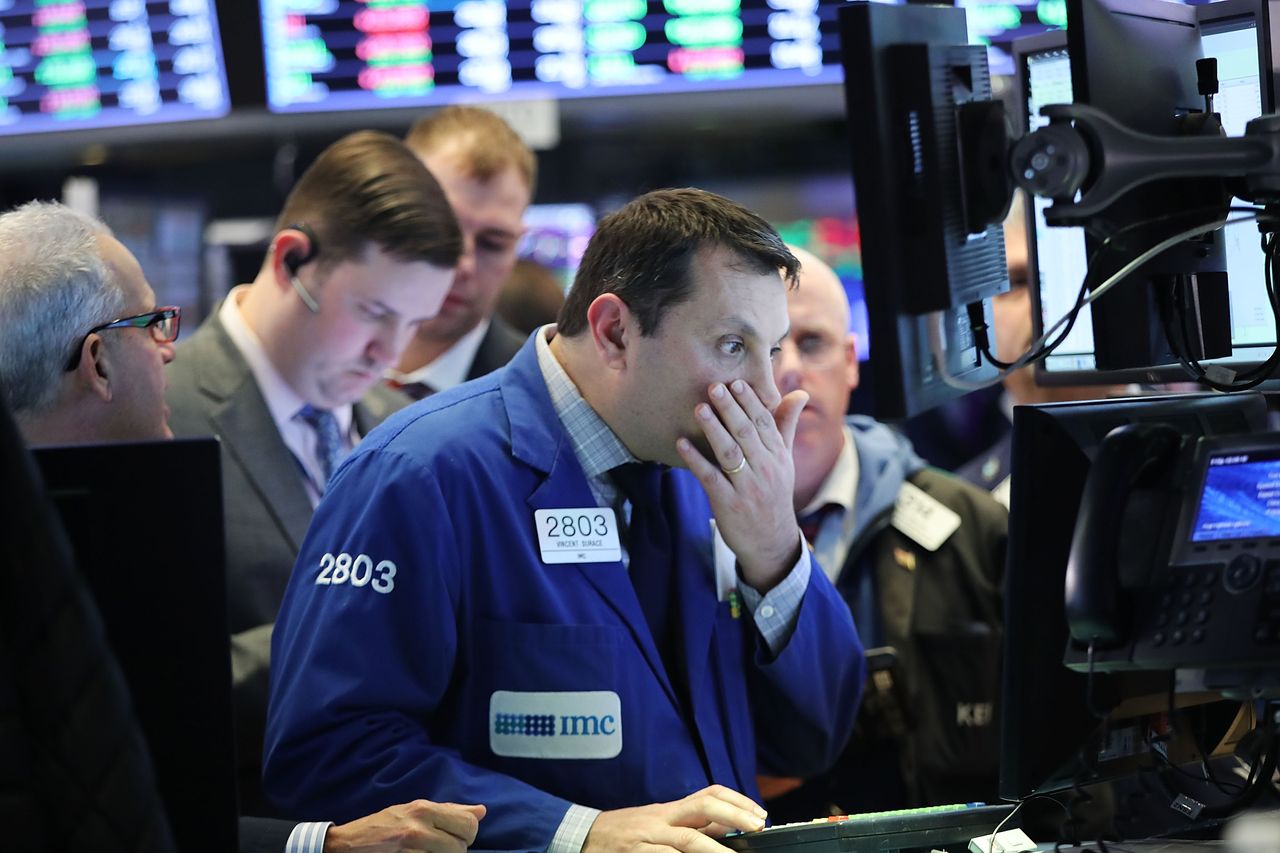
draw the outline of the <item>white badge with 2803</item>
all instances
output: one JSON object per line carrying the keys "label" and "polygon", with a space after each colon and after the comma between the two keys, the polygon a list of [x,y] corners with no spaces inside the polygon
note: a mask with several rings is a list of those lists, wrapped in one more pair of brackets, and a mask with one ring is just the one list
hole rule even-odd
{"label": "white badge with 2803", "polygon": [[623,559],[615,512],[609,507],[582,507],[584,508],[540,509],[534,511],[536,529],[541,557],[544,564],[617,562]]}

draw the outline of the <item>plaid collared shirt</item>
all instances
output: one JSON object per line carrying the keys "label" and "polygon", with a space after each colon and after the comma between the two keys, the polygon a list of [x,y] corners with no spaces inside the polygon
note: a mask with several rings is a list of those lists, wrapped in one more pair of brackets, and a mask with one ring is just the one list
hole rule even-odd
{"label": "plaid collared shirt", "polygon": [[553,407],[567,433],[575,455],[586,476],[593,495],[601,505],[617,507],[620,499],[619,492],[608,472],[617,466],[639,461],[588,403],[551,351],[544,330],[538,330],[535,345],[539,366],[550,395]]}

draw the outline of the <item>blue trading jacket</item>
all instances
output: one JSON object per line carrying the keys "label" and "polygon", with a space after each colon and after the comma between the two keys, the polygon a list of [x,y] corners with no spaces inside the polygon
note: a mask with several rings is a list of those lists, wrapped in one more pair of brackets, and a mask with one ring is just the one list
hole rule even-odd
{"label": "blue trading jacket", "polygon": [[792,638],[774,660],[745,611],[739,618],[715,593],[709,503],[693,475],[678,471],[677,601],[689,702],[682,712],[622,562],[544,564],[536,538],[534,510],[594,507],[595,501],[548,395],[531,338],[508,368],[406,408],[371,433],[335,475],[309,529],[276,622],[264,773],[267,792],[295,816],[344,821],[411,798],[487,804],[476,847],[545,851],[571,802],[605,810],[677,799],[715,781],[758,798],[756,772],[810,775],[835,761],[851,730],[863,681],[863,655],[847,607],[815,565]]}

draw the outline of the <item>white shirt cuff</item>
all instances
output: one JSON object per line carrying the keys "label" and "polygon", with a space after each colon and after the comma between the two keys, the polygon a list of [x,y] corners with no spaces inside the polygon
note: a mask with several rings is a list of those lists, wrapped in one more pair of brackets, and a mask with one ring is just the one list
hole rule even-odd
{"label": "white shirt cuff", "polygon": [[547,849],[547,853],[580,853],[589,832],[596,818],[601,814],[600,810],[574,804],[570,806]]}
{"label": "white shirt cuff", "polygon": [[332,822],[304,822],[296,825],[292,831],[286,844],[285,853],[323,853],[324,844],[329,826],[333,825]]}
{"label": "white shirt cuff", "polygon": [[745,607],[752,615],[756,626],[775,658],[780,654],[793,634],[812,569],[810,549],[802,543],[799,558],[787,576],[763,596],[755,589],[747,585],[739,578],[737,585]]}

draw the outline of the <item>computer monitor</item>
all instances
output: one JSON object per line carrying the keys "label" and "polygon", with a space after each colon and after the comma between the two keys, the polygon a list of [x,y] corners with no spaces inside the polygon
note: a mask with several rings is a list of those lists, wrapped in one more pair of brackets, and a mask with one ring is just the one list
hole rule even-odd
{"label": "computer monitor", "polygon": [[158,853],[177,851],[160,796],[149,750],[135,715],[122,670],[107,644],[101,618],[76,567],[63,528],[5,400],[0,400],[0,482],[4,482],[5,508],[0,517],[0,645],[0,704],[4,723],[0,728],[6,849],[24,850],[108,848],[132,848],[134,839],[147,838],[146,849]]}
{"label": "computer monitor", "polygon": [[[1090,706],[1107,712],[1136,697],[1158,697],[1146,710],[1164,711],[1168,704],[1168,673],[1126,673],[1090,676],[1067,669],[1063,662],[1068,638],[1063,586],[1076,520],[1091,460],[1103,438],[1114,428],[1129,423],[1167,423],[1187,436],[1231,435],[1266,430],[1266,404],[1260,393],[1233,395],[1190,395],[1024,406],[1014,408],[1001,713],[1000,796],[1013,800],[1127,774],[1149,759],[1148,744],[1140,738],[1129,743],[1119,736],[1103,744],[1101,722]],[[1121,714],[1138,713],[1145,709],[1133,704]]]}
{"label": "computer monitor", "polygon": [[[1203,54],[1219,60],[1220,93],[1214,102],[1228,135],[1241,135],[1245,124],[1272,107],[1266,28],[1258,28],[1259,17],[1266,19],[1265,7],[1254,0],[1226,0],[1194,8]],[[1232,356],[1209,361],[1240,369],[1264,360],[1274,344],[1275,329],[1264,287],[1264,262],[1255,225],[1247,222],[1227,226],[1220,237],[1230,289]],[[1086,274],[1088,253],[1083,229],[1073,227],[1049,227],[1044,218],[1050,200],[1035,197],[1026,212],[1035,337],[1070,311]],[[1065,31],[1056,31],[1014,42],[1020,104],[1016,117],[1024,133],[1047,124],[1039,109],[1048,104],[1073,102],[1072,65]],[[1148,366],[1119,370],[1098,371],[1094,340],[1093,311],[1082,311],[1064,342],[1036,366],[1036,382],[1046,385],[1170,381],[1187,378],[1178,365]],[[1145,316],[1145,308],[1125,303],[1124,292],[1135,293],[1146,283],[1131,279],[1095,304],[1096,310],[1127,313],[1124,328],[1131,336],[1136,316]],[[1122,297],[1112,308],[1107,303],[1118,295]]]}
{"label": "computer monitor", "polygon": [[214,0],[175,0],[158,8],[141,0],[116,0],[110,3],[85,3],[80,0],[11,0],[0,7],[0,135],[54,132],[217,118],[229,113],[230,101],[218,18]]}
{"label": "computer monitor", "polygon": [[237,849],[236,767],[232,717],[230,657],[227,618],[219,446],[213,439],[148,443],[37,448],[33,453],[50,497],[60,513],[79,568],[92,591],[133,700],[135,710],[150,749],[159,788],[178,848],[186,853],[223,853]]}
{"label": "computer monitor", "polygon": [[669,0],[660,5],[638,0],[581,3],[577,0],[468,0],[458,2],[377,4],[346,0],[307,4],[288,0],[260,0],[269,109],[280,113],[424,106],[489,100],[560,99],[605,95],[676,93],[840,82],[834,17],[840,0]]}
{"label": "computer monitor", "polygon": [[[1170,0],[1067,0],[1068,36],[1074,101],[1097,108],[1129,130],[1160,137],[1177,137],[1182,131],[1183,117],[1204,108],[1198,91],[1196,62],[1203,56],[1195,8]],[[1195,358],[1221,356],[1230,350],[1224,248],[1219,233],[1211,232],[1194,239],[1184,239],[1146,261],[1108,294],[1091,306],[1097,364],[1109,369],[1176,363],[1184,345],[1172,346],[1167,332],[1178,327],[1170,307],[1182,303],[1189,288],[1197,310],[1190,318],[1196,333],[1185,337],[1202,343],[1203,352],[1191,352]],[[1131,188],[1089,219],[1092,229],[1085,234],[1091,275],[1099,285],[1145,249],[1214,217],[1202,211],[1221,202],[1222,181],[1211,178],[1159,180]],[[1124,238],[1108,244],[1102,237],[1118,235],[1123,228]]]}
{"label": "computer monitor", "polygon": [[[964,207],[955,114],[960,103],[990,100],[991,88],[983,47],[968,45],[964,10],[938,6],[890,6],[854,2],[842,8],[839,16],[849,134],[870,336],[877,356],[870,363],[879,418],[908,417],[966,393],[963,384],[995,379],[997,369],[977,354],[966,306],[981,301],[1009,287],[1000,224],[970,226]],[[990,323],[990,303],[984,309]]]}

